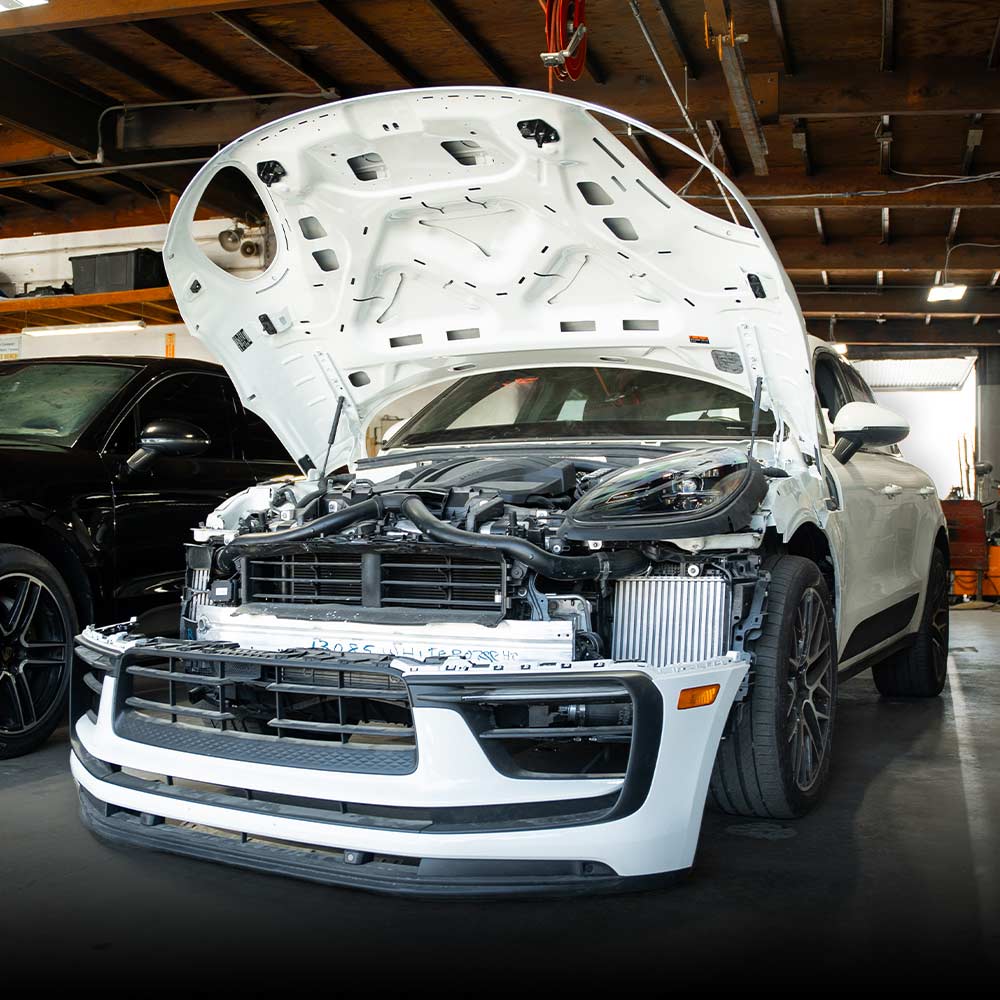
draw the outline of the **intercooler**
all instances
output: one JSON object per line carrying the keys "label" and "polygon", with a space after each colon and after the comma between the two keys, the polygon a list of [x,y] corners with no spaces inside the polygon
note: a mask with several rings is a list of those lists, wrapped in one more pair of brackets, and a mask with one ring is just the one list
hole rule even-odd
{"label": "intercooler", "polygon": [[654,666],[660,666],[704,660],[721,655],[726,651],[728,634],[729,584],[723,577],[645,576],[620,579],[615,586],[612,656],[616,659],[640,660]]}

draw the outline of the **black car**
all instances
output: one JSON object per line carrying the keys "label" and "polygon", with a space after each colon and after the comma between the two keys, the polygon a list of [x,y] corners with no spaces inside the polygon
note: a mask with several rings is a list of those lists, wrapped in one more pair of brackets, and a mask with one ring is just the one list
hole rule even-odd
{"label": "black car", "polygon": [[175,634],[184,567],[184,547],[194,526],[225,498],[256,482],[299,471],[264,422],[244,407],[221,366],[181,359],[79,357],[0,362],[0,760],[26,753],[46,739],[62,717],[72,661],[72,640],[81,624],[139,617],[153,634]]}

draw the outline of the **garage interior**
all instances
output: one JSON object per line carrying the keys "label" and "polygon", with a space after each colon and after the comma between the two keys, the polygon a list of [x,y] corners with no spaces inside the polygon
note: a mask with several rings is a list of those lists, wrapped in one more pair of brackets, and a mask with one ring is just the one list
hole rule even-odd
{"label": "garage interior", "polygon": [[[1000,620],[987,552],[1000,485],[1000,3],[945,0],[591,0],[586,6],[586,59],[579,80],[552,79],[552,90],[622,111],[705,151],[752,201],[795,285],[810,334],[834,343],[873,386],[878,401],[906,416],[913,429],[901,453],[930,472],[941,499],[978,505],[986,513],[975,532],[980,571],[958,564],[948,685],[942,698],[917,704],[880,698],[866,673],[841,689],[834,775],[824,803],[801,821],[760,823],[707,812],[694,873],[675,888],[644,894],[568,900],[441,904],[367,896],[171,857],[110,849],[79,825],[63,727],[34,755],[0,763],[1,953],[28,966],[46,957],[77,977],[146,983],[165,937],[190,972],[232,981],[364,980],[390,955],[394,978],[435,970],[494,976],[497,959],[532,983],[621,981],[658,968],[672,987],[759,982],[761,959],[775,985],[969,983],[998,969],[1000,949]],[[546,90],[544,19],[535,0],[490,5],[467,0],[324,0],[280,5],[269,0],[0,0],[0,360],[81,355],[213,358],[185,329],[169,286],[74,290],[82,270],[70,258],[162,247],[171,211],[196,170],[223,145],[263,123],[338,99],[411,87],[497,85]],[[675,151],[636,132],[621,136],[667,185],[723,219],[728,207],[712,182]],[[219,204],[204,204],[197,225],[207,254],[229,266],[253,266],[259,249],[222,191]],[[395,405],[373,436],[424,404],[420,393]]]}

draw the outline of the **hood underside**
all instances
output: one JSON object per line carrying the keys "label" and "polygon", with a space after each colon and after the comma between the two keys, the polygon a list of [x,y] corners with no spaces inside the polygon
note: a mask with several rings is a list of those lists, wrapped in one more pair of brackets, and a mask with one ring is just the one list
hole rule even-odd
{"label": "hood underside", "polygon": [[[752,393],[758,376],[763,379],[763,400],[808,453],[817,449],[815,408],[803,320],[793,291],[771,244],[746,200],[709,164],[751,223],[744,227],[703,212],[668,190],[611,130],[637,126],[700,159],[671,139],[609,110],[544,93],[496,88],[456,88],[374,95],[319,107],[260,128],[225,148],[200,171],[177,205],[165,246],[166,269],[185,323],[229,371],[246,405],[264,418],[303,468],[323,465],[337,400],[344,397],[343,414],[328,464],[331,468],[363,455],[363,427],[396,396],[461,374],[528,364],[618,364],[675,371]],[[274,259],[248,280],[211,263],[193,238],[192,221],[209,184],[225,167],[241,171],[270,215]]]}

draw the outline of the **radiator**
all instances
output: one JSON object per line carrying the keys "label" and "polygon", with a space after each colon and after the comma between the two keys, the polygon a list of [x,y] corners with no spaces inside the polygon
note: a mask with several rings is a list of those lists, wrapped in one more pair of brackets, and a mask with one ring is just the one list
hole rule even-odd
{"label": "radiator", "polygon": [[615,615],[612,639],[612,654],[615,659],[636,659],[657,667],[703,660],[724,654],[727,648],[728,630],[729,589],[726,579],[716,577],[647,576],[620,579],[616,584],[614,603]]}

